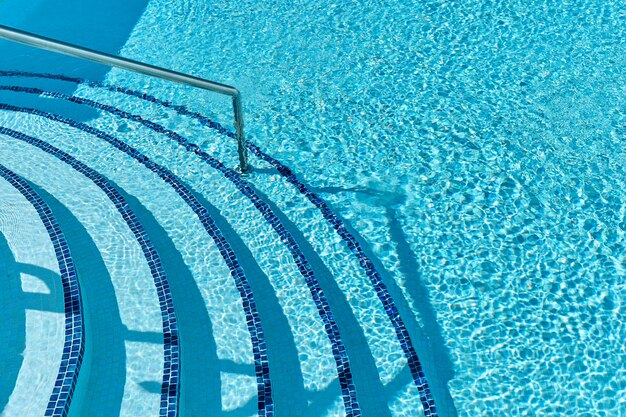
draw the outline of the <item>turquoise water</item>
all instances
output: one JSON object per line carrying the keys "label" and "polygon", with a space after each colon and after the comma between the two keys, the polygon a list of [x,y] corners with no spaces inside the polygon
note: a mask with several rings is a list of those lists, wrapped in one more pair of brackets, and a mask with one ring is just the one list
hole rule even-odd
{"label": "turquoise water", "polygon": [[[440,416],[565,415],[626,416],[625,332],[624,157],[621,146],[626,130],[626,9],[621,2],[443,2],[439,1],[197,2],[182,0],[112,5],[108,16],[85,4],[67,18],[50,2],[36,2],[18,13],[12,1],[0,2],[0,22],[237,86],[243,93],[248,140],[285,164],[344,221],[381,277],[416,350]],[[244,179],[266,205],[261,210],[227,174],[140,121],[123,117],[122,110],[172,130],[233,169],[237,162],[233,139],[176,110],[95,85],[23,76],[0,78],[0,85],[16,85],[82,97],[118,109],[116,114],[39,90],[0,91],[0,103],[58,114],[124,141],[176,176],[206,209],[240,263],[253,293],[266,343],[275,415],[321,416],[350,415],[334,351],[338,340],[346,347],[361,414],[365,416],[423,416],[422,403],[395,328],[359,259],[324,214],[269,163],[252,155],[253,173]],[[93,133],[61,121],[2,107],[0,126],[52,143],[102,175],[121,192],[159,254],[170,285],[179,328],[181,359],[179,415],[257,415],[261,409],[253,342],[240,290],[222,250],[192,207],[159,175]],[[74,415],[159,415],[165,367],[162,314],[154,278],[137,241],[110,198],[94,182],[56,158],[4,132],[0,144],[0,163],[29,181],[58,218],[77,266],[87,323],[86,355],[70,411]],[[51,244],[32,207],[7,183],[0,183],[0,263],[7,290],[0,311],[12,347],[3,363],[0,402],[4,415],[43,415],[58,371],[63,341],[62,290]],[[231,129],[229,100],[184,87],[8,45],[4,43],[1,69],[64,74],[137,90],[190,108]],[[268,222],[269,209],[296,243],[325,295],[341,336],[333,338],[289,240]],[[110,37],[84,35],[83,25]]]}

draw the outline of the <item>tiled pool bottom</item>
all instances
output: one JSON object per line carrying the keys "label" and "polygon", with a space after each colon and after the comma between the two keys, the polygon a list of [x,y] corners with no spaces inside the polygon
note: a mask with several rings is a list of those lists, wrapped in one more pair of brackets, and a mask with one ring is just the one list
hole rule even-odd
{"label": "tiled pool bottom", "polygon": [[[330,395],[334,400],[325,399],[320,408],[311,409],[310,414],[315,415],[322,413],[344,415],[383,415],[387,414],[400,415],[412,414],[437,415],[433,398],[411,339],[394,301],[373,264],[352,234],[348,231],[343,223],[317,195],[312,192],[292,174],[290,170],[274,159],[265,154],[256,146],[251,146],[251,151],[267,163],[274,168],[277,175],[281,175],[287,183],[291,183],[295,191],[308,201],[320,214],[329,226],[329,230],[336,234],[336,240],[344,246],[345,255],[357,262],[357,266],[367,278],[373,289],[366,297],[354,298],[354,295],[343,295],[341,291],[350,292],[349,284],[338,282],[339,288],[333,289],[332,278],[326,276],[325,267],[321,265],[312,266],[304,253],[314,253],[309,249],[301,250],[302,246],[308,246],[307,241],[282,213],[278,213],[274,203],[268,201],[266,196],[261,197],[251,184],[208,154],[204,153],[197,145],[190,143],[173,131],[168,130],[157,124],[117,109],[75,97],[71,97],[31,88],[11,87],[2,87],[6,92],[36,94],[47,99],[67,100],[82,105],[92,105],[109,112],[117,117],[133,121],[167,137],[176,144],[181,145],[182,150],[196,157],[222,174],[224,179],[228,180],[234,185],[236,190],[252,203],[253,208],[261,214],[263,220],[278,237],[273,239],[286,246],[296,266],[295,270],[301,277],[313,301],[313,306],[320,318],[330,345],[330,351],[324,356],[315,350],[315,346],[303,346],[303,341],[296,342],[296,349],[307,352],[307,354],[298,353],[298,359],[303,361],[301,382],[313,386],[325,383],[329,390],[333,383],[338,385],[340,395]],[[86,124],[39,110],[13,106],[8,104],[0,104],[2,110],[33,116],[22,130],[39,132],[39,126],[44,126],[48,130],[48,126],[40,123],[42,119],[59,124],[62,128],[49,128],[54,135],[68,136],[67,133],[72,132],[74,139],[61,139],[67,141],[66,146],[82,158],[88,157],[89,153],[95,154],[100,164],[106,164],[109,170],[118,170],[121,165],[111,164],[110,149],[106,152],[98,152],[92,149],[94,144],[75,139],[77,130],[88,135],[93,143],[94,137],[109,144],[144,166],[172,188],[196,216],[217,247],[218,251],[230,270],[230,275],[234,278],[240,297],[239,308],[243,307],[245,318],[242,322],[247,324],[249,336],[237,342],[245,345],[252,344],[253,361],[256,377],[258,414],[263,415],[273,415],[275,410],[280,413],[293,413],[297,404],[289,399],[286,391],[272,390],[272,380],[275,386],[290,385],[293,389],[293,374],[298,375],[297,369],[286,368],[274,373],[275,377],[270,379],[272,361],[268,359],[267,345],[271,346],[281,341],[266,341],[259,314],[256,310],[256,303],[244,273],[246,268],[241,267],[234,252],[230,246],[229,241],[237,240],[234,236],[225,237],[210,216],[214,213],[219,216],[211,204],[179,180],[177,176],[166,168],[159,165],[129,145],[116,139],[112,136]],[[26,153],[22,159],[10,160],[18,169],[25,170],[31,176],[37,176],[37,169],[47,165],[52,170],[54,164],[49,158],[31,156],[27,146],[17,144],[15,140],[39,149],[85,176],[101,189],[122,217],[134,235],[152,274],[157,291],[163,322],[163,381],[159,384],[161,393],[160,408],[160,415],[175,415],[179,410],[178,402],[180,397],[190,399],[195,394],[192,390],[180,392],[179,377],[184,379],[185,359],[194,356],[189,354],[196,346],[192,346],[185,357],[184,344],[181,346],[183,353],[179,358],[179,345],[178,324],[181,320],[176,318],[175,309],[170,293],[170,286],[165,277],[163,267],[156,248],[150,241],[151,230],[144,231],[140,221],[135,215],[128,202],[129,197],[124,197],[125,191],[119,188],[123,181],[132,181],[137,180],[129,175],[123,180],[119,177],[113,182],[74,157],[47,142],[8,127],[3,127],[1,132],[6,139],[3,143],[4,155],[19,155],[22,147]],[[369,332],[384,331],[384,322],[392,329],[391,335],[398,339],[398,344],[391,350],[397,364],[393,364],[394,359],[382,358],[367,359],[368,352],[363,350],[358,344],[369,343],[375,353],[377,340],[365,331],[365,335],[351,334],[346,335],[346,327],[343,323],[343,336],[348,340],[344,343],[340,335],[342,322],[356,321],[356,326],[362,325],[363,320],[369,320]],[[375,380],[404,379],[409,376],[405,383],[408,389],[398,390],[403,394],[394,400],[395,393],[389,398],[381,395],[380,400],[360,395],[374,389],[377,384]],[[236,398],[239,390],[247,386],[254,386],[254,379],[248,381],[238,380],[240,387],[231,387],[222,374],[221,379],[225,407],[231,406],[229,400],[236,403],[241,398]],[[333,372],[330,367],[313,367],[308,370],[309,375],[305,375],[305,366],[308,353],[327,361],[329,352],[336,365],[335,376],[331,376]],[[125,403],[120,404],[120,414],[136,413],[140,410],[148,410],[145,405],[133,404],[133,399],[128,400],[124,394]],[[218,128],[218,133],[224,133],[223,129],[197,114],[190,113],[183,108],[170,106],[179,112],[192,117],[213,129]],[[299,293],[292,292],[289,301],[297,308],[306,304],[301,289]],[[302,325],[297,321],[307,321],[313,323],[310,319],[288,316],[289,324],[297,327]],[[90,408],[90,396],[83,393],[84,398],[76,401],[82,407]],[[63,391],[64,397],[60,401],[69,408],[71,392]],[[163,104],[154,98],[131,93],[136,97]],[[33,77],[32,74],[3,73],[7,76]],[[324,340],[319,338],[319,324],[314,324],[318,329],[310,331],[317,340]],[[60,172],[57,180],[66,181],[65,177],[72,176],[64,172]],[[74,197],[64,195],[68,191],[61,188],[56,192],[69,199]],[[281,375],[288,374],[291,379],[275,382]],[[352,358],[352,363],[358,363],[351,368],[349,352],[358,352]],[[41,187],[45,188],[50,185],[40,176]],[[275,293],[279,294],[282,289],[272,282]],[[275,263],[274,268],[282,269],[282,265],[274,259],[270,259]],[[364,292],[364,288],[356,288],[351,293],[358,295],[358,291]],[[369,367],[361,365],[359,359],[370,363]],[[314,375],[321,370],[327,371],[327,375]],[[197,361],[188,366],[200,365],[207,367]],[[113,88],[112,91],[130,92],[117,88]],[[232,318],[222,316],[222,320],[232,321]],[[376,304],[362,306],[364,301]],[[255,242],[250,242],[250,251],[255,246]],[[195,257],[192,261],[197,264],[200,258]],[[217,287],[213,289],[221,292],[225,289]],[[232,389],[232,392],[224,391],[224,387]],[[283,307],[286,313],[290,307]],[[93,83],[92,87],[102,87]],[[324,289],[320,284],[320,280],[324,283]],[[390,345],[391,340],[383,341]],[[298,241],[292,236],[296,233]],[[238,251],[246,249],[239,246]],[[217,326],[212,329],[217,333]],[[332,313],[339,310],[341,314]],[[183,250],[191,250],[188,246]],[[241,362],[241,358],[233,361]],[[317,263],[323,263],[320,258]],[[371,359],[377,359],[374,364]],[[310,404],[312,399],[306,399]],[[40,78],[47,77],[40,74]],[[176,274],[181,272],[172,270]],[[208,271],[209,275],[215,271]],[[143,309],[141,303],[138,308]],[[153,405],[159,403],[154,400]],[[44,162],[37,160],[43,158]],[[253,275],[255,279],[261,278]],[[378,324],[381,319],[385,321]],[[68,79],[64,81],[76,81]],[[349,317],[354,314],[354,318]]]}

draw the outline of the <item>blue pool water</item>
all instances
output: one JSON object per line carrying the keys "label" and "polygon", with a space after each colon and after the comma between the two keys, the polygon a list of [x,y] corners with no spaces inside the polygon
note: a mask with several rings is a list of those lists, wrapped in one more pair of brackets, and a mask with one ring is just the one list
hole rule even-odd
{"label": "blue pool water", "polygon": [[390,416],[626,415],[625,325],[624,156],[621,147],[626,131],[626,8],[621,2],[349,1],[217,1],[165,0],[110,2],[40,0],[25,7],[15,0],[0,0],[0,23],[230,84],[241,89],[253,173],[239,176],[229,100],[200,91],[0,41],[0,278],[0,326],[4,343],[0,385],[0,415],[84,415]]}

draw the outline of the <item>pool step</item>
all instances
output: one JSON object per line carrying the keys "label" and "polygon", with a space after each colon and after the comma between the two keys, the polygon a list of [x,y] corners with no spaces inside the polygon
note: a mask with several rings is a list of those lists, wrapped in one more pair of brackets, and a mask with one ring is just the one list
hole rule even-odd
{"label": "pool step", "polygon": [[18,189],[4,178],[0,177],[0,252],[0,275],[2,279],[1,303],[3,339],[7,344],[3,351],[1,364],[3,377],[0,381],[0,407],[8,415],[44,415],[58,374],[65,340],[65,329],[63,289],[60,280],[59,262],[49,234],[34,206]]}
{"label": "pool step", "polygon": [[73,260],[65,237],[49,207],[24,179],[9,169],[0,164],[0,177],[11,184],[33,206],[46,230],[53,246],[58,266],[63,294],[65,325],[63,349],[56,379],[44,413],[46,416],[59,415],[67,415],[72,400],[75,387],[77,383],[85,352],[85,319],[79,282]]}
{"label": "pool step", "polygon": [[[161,334],[160,351],[153,362],[146,363],[144,358],[147,352],[156,352],[140,344],[129,342],[126,347],[127,375],[125,389],[135,393],[130,405],[122,403],[121,410],[122,415],[126,415],[126,410],[138,407],[155,410],[176,410],[178,405],[178,333],[168,284],[162,269],[158,255],[138,221],[119,192],[102,176],[68,154],[38,139],[7,128],[0,128],[0,133],[21,142],[21,145],[4,140],[2,146],[10,146],[12,153],[21,157],[9,162],[28,173],[30,178],[47,187],[53,187],[56,196],[64,196],[63,189],[71,177],[64,168],[57,168],[63,177],[54,175],[48,176],[60,164],[52,159],[57,158],[88,179],[103,192],[112,204],[108,213],[101,211],[97,215],[112,218],[111,213],[117,211],[121,216],[118,220],[118,231],[104,236],[118,236],[124,233],[119,228],[119,219],[123,219],[139,247],[135,254],[144,256],[143,265],[139,257],[129,265],[136,265],[130,269],[119,264],[119,260],[128,258],[128,249],[109,259],[111,272],[117,287],[118,300],[124,322],[131,329],[135,327],[135,323],[144,323],[136,330],[145,331],[155,331]],[[153,364],[163,364],[156,369],[156,375],[164,375],[156,381],[162,388],[160,397],[152,400],[142,394],[141,381],[147,377],[151,380],[155,374]],[[81,177],[82,184],[74,187],[83,190],[84,196],[89,194],[89,187]],[[101,221],[95,226],[100,232],[92,232],[92,236],[99,236],[104,230],[104,225]],[[143,279],[143,288],[157,288],[151,292],[134,288]],[[92,204],[102,199],[92,194],[90,198]],[[40,170],[38,166],[50,167],[46,171]],[[90,204],[83,200],[84,207],[89,208]],[[33,147],[46,152],[33,152]],[[77,207],[72,211],[80,213],[81,209]],[[69,199],[77,197],[64,195]],[[24,167],[18,166],[27,161]],[[148,306],[154,306],[151,312]],[[120,246],[129,247],[127,243]],[[140,305],[135,304],[141,299]]]}
{"label": "pool step", "polygon": [[[96,167],[138,214],[138,224],[150,224],[146,229],[161,253],[168,253],[163,264],[169,275],[184,269],[186,277],[172,281],[173,307],[195,292],[195,301],[181,314],[187,318],[203,307],[204,329],[214,322],[218,304],[207,289],[217,284],[230,289],[230,305],[239,307],[221,316],[244,317],[252,356],[242,357],[243,364],[253,362],[246,372],[219,359],[228,356],[219,344],[210,349],[216,369],[203,368],[224,387],[252,387],[253,395],[242,393],[243,398],[256,398],[258,415],[287,415],[307,405],[321,407],[307,391],[333,391],[333,402],[323,405],[331,415],[436,415],[431,393],[405,325],[377,270],[342,222],[323,201],[295,177],[292,172],[251,143],[256,166],[268,172],[243,177],[203,150],[211,148],[210,141],[229,135],[221,126],[186,109],[122,87],[103,87],[96,82],[82,85],[81,97],[72,97],[27,86],[0,87],[16,94],[33,94],[102,110],[102,118],[86,124],[41,111],[2,104],[0,109],[32,118],[36,124],[55,126],[53,131],[72,131],[71,136],[39,134],[41,140],[53,142],[91,167]],[[376,395],[386,384],[412,380],[402,400],[412,405],[410,412]],[[224,410],[249,407],[249,401],[232,402],[224,391],[215,402],[192,402],[182,389],[181,412],[184,416],[186,400],[191,404],[189,411],[216,404]],[[206,271],[193,265],[198,253],[189,250],[188,238],[214,248],[206,257],[212,268]],[[132,113],[138,101],[179,116],[158,118],[158,123]],[[192,346],[208,338],[185,338],[185,325],[181,324],[182,367],[194,361],[192,354],[185,355],[186,341]],[[181,117],[191,120],[185,135],[205,138],[200,146],[173,131]],[[283,394],[294,377],[303,384],[292,398]],[[230,271],[231,282],[210,279],[211,271]],[[117,107],[92,101],[84,96],[107,96]],[[69,82],[81,81],[61,76],[47,76]],[[10,77],[29,75],[21,73],[0,73]],[[189,323],[186,334],[195,334],[193,325]],[[239,294],[239,301],[234,300],[233,289]],[[197,364],[211,359],[205,355]],[[357,368],[350,367],[356,357]]]}

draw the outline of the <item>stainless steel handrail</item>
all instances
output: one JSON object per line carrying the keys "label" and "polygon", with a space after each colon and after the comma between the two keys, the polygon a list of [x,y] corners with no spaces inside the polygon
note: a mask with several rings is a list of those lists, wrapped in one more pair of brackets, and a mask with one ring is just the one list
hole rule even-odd
{"label": "stainless steel handrail", "polygon": [[234,116],[234,124],[238,146],[240,169],[242,173],[247,173],[250,169],[248,161],[244,129],[241,95],[239,91],[234,87],[181,73],[133,60],[78,46],[9,27],[0,24],[0,38],[35,47],[118,68],[196,87],[232,97]]}

